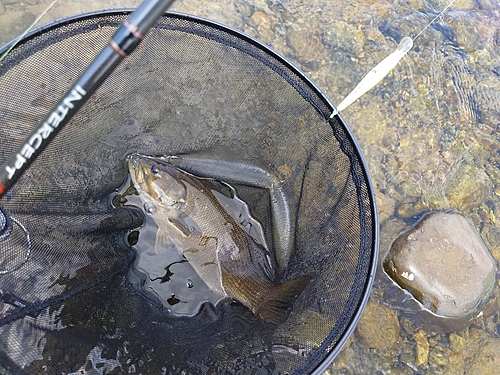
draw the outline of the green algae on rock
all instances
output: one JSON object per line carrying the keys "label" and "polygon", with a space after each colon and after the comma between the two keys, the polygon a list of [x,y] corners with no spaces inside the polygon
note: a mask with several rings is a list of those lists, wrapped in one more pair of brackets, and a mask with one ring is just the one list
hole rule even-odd
{"label": "green algae on rock", "polygon": [[445,187],[445,194],[454,207],[466,211],[479,205],[491,194],[492,186],[491,180],[484,170],[476,168],[470,165],[465,165],[456,175],[451,178],[449,183]]}
{"label": "green algae on rock", "polygon": [[393,280],[402,288],[408,291],[427,309],[439,316],[451,318],[472,317],[487,299],[494,288],[496,277],[496,264],[489,250],[471,223],[464,215],[457,212],[434,212],[427,215],[413,228],[396,239],[384,261],[384,269]]}

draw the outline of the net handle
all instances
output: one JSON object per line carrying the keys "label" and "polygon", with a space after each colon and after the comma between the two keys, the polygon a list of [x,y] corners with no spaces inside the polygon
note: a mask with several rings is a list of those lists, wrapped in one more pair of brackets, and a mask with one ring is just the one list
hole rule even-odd
{"label": "net handle", "polygon": [[175,0],[144,0],[142,3],[115,33],[107,45],[94,60],[68,91],[61,98],[10,158],[0,171],[0,199],[5,195],[43,150],[64,126],[82,106],[121,61],[131,53],[143,39],[145,34],[172,3]]}

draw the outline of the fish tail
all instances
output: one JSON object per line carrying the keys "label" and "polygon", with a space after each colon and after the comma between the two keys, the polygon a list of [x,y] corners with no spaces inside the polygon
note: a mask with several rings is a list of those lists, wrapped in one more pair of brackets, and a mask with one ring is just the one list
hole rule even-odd
{"label": "fish tail", "polygon": [[266,297],[258,307],[254,310],[254,314],[260,319],[267,322],[277,324],[283,322],[286,318],[288,311],[292,306],[298,296],[304,289],[311,279],[311,276],[306,275],[280,284],[274,284]]}

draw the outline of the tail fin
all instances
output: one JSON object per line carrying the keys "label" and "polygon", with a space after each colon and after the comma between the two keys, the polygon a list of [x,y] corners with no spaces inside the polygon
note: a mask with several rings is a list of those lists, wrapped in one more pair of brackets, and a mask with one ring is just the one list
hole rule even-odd
{"label": "tail fin", "polygon": [[311,279],[311,276],[302,276],[290,281],[280,284],[276,284],[270,289],[269,293],[262,303],[255,309],[254,314],[260,319],[270,323],[279,324],[285,320],[289,309],[293,304],[298,296],[304,289]]}

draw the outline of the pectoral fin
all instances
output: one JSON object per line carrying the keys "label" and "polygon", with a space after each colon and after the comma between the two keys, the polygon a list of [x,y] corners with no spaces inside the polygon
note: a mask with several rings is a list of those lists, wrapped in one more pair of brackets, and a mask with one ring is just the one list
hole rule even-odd
{"label": "pectoral fin", "polygon": [[155,253],[158,254],[162,253],[171,245],[171,241],[167,233],[168,232],[166,232],[159,228],[156,235],[155,246]]}
{"label": "pectoral fin", "polygon": [[167,220],[187,237],[193,235],[201,235],[202,231],[196,222],[191,217],[186,214],[182,213],[178,218],[171,217]]}

